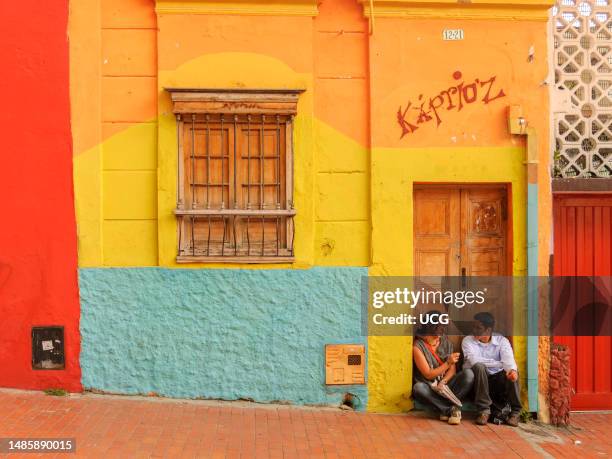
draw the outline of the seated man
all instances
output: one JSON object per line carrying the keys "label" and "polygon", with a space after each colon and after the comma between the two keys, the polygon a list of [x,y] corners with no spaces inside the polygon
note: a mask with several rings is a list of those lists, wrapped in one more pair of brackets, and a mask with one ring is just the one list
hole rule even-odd
{"label": "seated man", "polygon": [[431,311],[426,314],[429,323],[420,327],[417,331],[413,344],[414,372],[413,397],[423,403],[428,405],[439,412],[440,420],[445,421],[452,425],[458,425],[461,420],[461,412],[458,406],[439,393],[443,385],[447,385],[459,400],[464,399],[471,390],[473,379],[471,370],[457,372],[456,365],[460,357],[459,353],[453,352],[453,347],[444,333],[444,325],[434,325],[430,322],[439,322],[440,313],[436,311]]}
{"label": "seated man", "polygon": [[474,324],[473,335],[466,336],[463,340],[462,347],[464,358],[464,368],[471,368],[474,374],[474,384],[475,402],[478,413],[476,424],[485,426],[490,416],[492,404],[503,407],[508,403],[512,411],[506,422],[509,426],[518,427],[519,416],[522,408],[520,397],[517,368],[512,348],[508,339],[501,335],[493,332],[495,321],[493,316],[487,312],[480,312],[474,316]]}

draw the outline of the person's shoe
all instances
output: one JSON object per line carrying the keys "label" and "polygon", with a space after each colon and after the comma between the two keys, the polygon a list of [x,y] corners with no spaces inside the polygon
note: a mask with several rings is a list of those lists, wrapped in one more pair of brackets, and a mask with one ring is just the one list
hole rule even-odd
{"label": "person's shoe", "polygon": [[461,410],[457,407],[452,407],[450,415],[448,419],[448,424],[453,425],[459,425],[461,421]]}
{"label": "person's shoe", "polygon": [[449,420],[449,416],[445,414],[440,414],[439,418],[441,422],[442,421],[447,422]]}
{"label": "person's shoe", "polygon": [[506,422],[507,425],[514,427],[518,427],[519,421],[520,418],[518,413],[512,413],[508,418]]}
{"label": "person's shoe", "polygon": [[479,425],[483,426],[487,424],[490,415],[491,414],[486,412],[483,412],[479,413],[475,421],[476,424]]}

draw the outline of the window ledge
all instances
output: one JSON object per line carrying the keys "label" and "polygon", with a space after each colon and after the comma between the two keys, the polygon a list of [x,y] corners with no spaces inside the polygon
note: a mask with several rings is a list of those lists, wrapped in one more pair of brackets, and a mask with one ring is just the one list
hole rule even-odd
{"label": "window ledge", "polygon": [[296,215],[296,209],[291,209],[287,210],[283,209],[206,209],[177,209],[173,212],[178,216],[196,217],[221,216],[247,216],[264,217],[268,216],[273,217],[290,217]]}
{"label": "window ledge", "polygon": [[195,263],[225,263],[257,264],[268,263],[272,264],[283,263],[291,263],[295,262],[295,257],[269,256],[263,256],[257,257],[253,256],[249,257],[239,256],[231,257],[233,256],[178,256],[175,261],[180,264]]}

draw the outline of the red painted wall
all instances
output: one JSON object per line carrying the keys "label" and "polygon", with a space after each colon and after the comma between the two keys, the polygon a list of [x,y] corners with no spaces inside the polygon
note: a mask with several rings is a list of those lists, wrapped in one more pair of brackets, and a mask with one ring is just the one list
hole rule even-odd
{"label": "red painted wall", "polygon": [[[75,214],[73,200],[69,89],[69,63],[67,34],[68,0],[8,0],[0,2],[0,99],[2,106],[0,110],[0,380],[0,386],[37,389],[59,387],[72,391],[81,391],[78,357],[80,345]],[[66,370],[53,370],[31,370],[31,327],[38,325],[64,325],[65,331]]]}

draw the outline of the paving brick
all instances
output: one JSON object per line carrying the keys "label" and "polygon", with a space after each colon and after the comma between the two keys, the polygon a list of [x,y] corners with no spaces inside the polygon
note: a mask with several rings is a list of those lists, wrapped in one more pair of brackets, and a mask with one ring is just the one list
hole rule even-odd
{"label": "paving brick", "polygon": [[[77,457],[100,458],[178,457],[199,458],[381,458],[432,457],[431,444],[439,444],[435,454],[444,457],[469,457],[488,454],[497,457],[541,458],[544,452],[556,457],[605,457],[612,454],[612,414],[572,414],[570,430],[539,427],[541,435],[534,435],[523,427],[516,429],[505,426],[476,426],[467,415],[461,426],[450,426],[422,413],[403,415],[383,415],[347,412],[325,409],[204,401],[182,401],[153,398],[101,396],[88,394],[54,398],[35,392],[0,390],[0,437],[75,437],[77,442]],[[54,454],[10,455],[10,459],[18,457],[68,457]]]}

